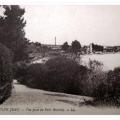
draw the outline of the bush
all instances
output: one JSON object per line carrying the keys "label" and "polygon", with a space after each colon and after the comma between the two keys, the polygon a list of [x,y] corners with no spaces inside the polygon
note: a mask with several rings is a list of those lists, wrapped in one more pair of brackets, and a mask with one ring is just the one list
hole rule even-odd
{"label": "bush", "polygon": [[116,105],[120,105],[120,68],[116,68],[112,71],[106,72],[102,71],[102,66],[103,64],[97,61],[90,61],[88,68],[84,66],[80,65],[76,62],[70,59],[63,57],[55,57],[51,59],[50,59],[44,64],[40,64],[38,63],[29,65],[20,64],[20,65],[17,70],[18,74],[16,74],[16,78],[17,77],[19,82],[26,85],[26,86],[34,88],[47,90],[51,91],[68,93],[73,94],[77,94],[82,95],[91,96],[95,98],[95,102],[99,104],[101,100],[102,104],[103,102],[113,103]]}
{"label": "bush", "polygon": [[89,79],[88,79],[90,83],[90,86],[89,86],[91,90],[90,89],[91,93],[90,95],[94,97],[96,94],[96,89],[100,86],[98,85],[105,84],[106,83],[107,75],[107,73],[102,71],[91,71],[89,75]]}
{"label": "bush", "polygon": [[18,82],[22,84],[25,84],[25,80],[26,82],[25,78],[27,73],[27,69],[28,65],[24,62],[16,62],[18,63],[14,63],[13,67],[14,79],[17,79]]}
{"label": "bush", "polygon": [[80,75],[83,77],[84,75],[84,77],[81,81],[80,79],[81,86],[82,94],[88,96],[94,96],[95,94],[94,92],[97,87],[103,82],[103,84],[106,80],[106,76],[107,77],[106,73],[102,71],[102,63],[101,63],[98,61],[94,60],[90,60],[88,66],[88,70],[87,68],[85,73],[84,71],[85,74]]}
{"label": "bush", "polygon": [[27,67],[26,71],[26,75],[24,79],[25,80],[25,84],[28,86],[33,88],[44,89],[46,85],[45,75],[47,71],[47,67],[43,64],[41,64],[35,63],[37,64],[33,64]]}
{"label": "bush", "polygon": [[97,71],[98,72],[102,71],[103,67],[103,63],[99,61],[95,60],[93,60],[89,59],[88,66],[88,68],[92,70],[93,71]]}
{"label": "bush", "polygon": [[82,74],[84,66],[81,66],[74,61],[70,59],[63,57],[57,57],[52,59],[51,59],[47,61],[45,65],[49,68],[48,69],[46,76],[46,80],[48,81],[48,84],[50,88],[50,90],[54,91],[70,93],[71,94],[80,94],[81,90],[80,89],[79,74]]}
{"label": "bush", "polygon": [[103,83],[102,81],[101,83],[95,90],[95,97],[97,101],[102,101],[104,103],[115,105],[120,106],[120,68],[115,68],[112,72],[111,70],[107,73],[107,77],[106,82]]}
{"label": "bush", "polygon": [[18,81],[23,84],[27,85],[29,87],[35,88],[42,89],[59,92],[63,92],[73,94],[78,94],[90,96],[94,96],[95,94],[94,92],[95,90],[103,80],[104,82],[106,78],[106,74],[100,69],[97,69],[100,67],[98,63],[100,62],[92,61],[91,60],[92,65],[91,65],[92,67],[90,68],[80,65],[76,62],[75,61],[68,58],[62,57],[58,56],[60,57],[55,57],[51,59],[50,59],[44,64],[33,64],[29,66],[24,65],[19,66],[18,73]]}
{"label": "bush", "polygon": [[26,65],[25,63],[22,63],[15,65],[15,76],[14,76],[20,84],[23,84],[29,87],[36,88],[41,89],[39,88],[44,89],[44,86],[46,86],[45,82],[47,82],[43,79],[45,79],[45,74],[47,70],[47,68],[44,64],[34,63],[36,64]]}
{"label": "bush", "polygon": [[27,85],[29,87],[41,89],[53,91],[59,92],[63,92],[73,94],[79,94],[81,93],[80,84],[80,79],[83,79],[83,77],[80,78],[79,76],[85,76],[85,73],[87,69],[86,67],[78,65],[76,62],[70,59],[62,57],[56,57],[49,60],[44,64],[31,64],[31,65],[24,68],[22,65],[21,69],[19,68],[18,72],[20,76],[18,76],[18,81],[23,84]]}
{"label": "bush", "polygon": [[6,47],[4,45],[0,44],[0,103],[4,102],[11,94],[12,86],[12,70],[11,55],[10,50]]}
{"label": "bush", "polygon": [[112,97],[117,97],[115,98],[120,97],[120,67],[117,67],[119,68],[115,68],[113,71],[109,71],[108,73],[108,77],[107,80],[108,88],[109,92],[108,90],[109,93],[108,94]]}

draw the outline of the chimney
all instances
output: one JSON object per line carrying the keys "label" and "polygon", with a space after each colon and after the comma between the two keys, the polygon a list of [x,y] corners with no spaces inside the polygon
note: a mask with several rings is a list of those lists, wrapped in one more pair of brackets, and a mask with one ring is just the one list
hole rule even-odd
{"label": "chimney", "polygon": [[55,37],[55,47],[56,45],[56,35]]}

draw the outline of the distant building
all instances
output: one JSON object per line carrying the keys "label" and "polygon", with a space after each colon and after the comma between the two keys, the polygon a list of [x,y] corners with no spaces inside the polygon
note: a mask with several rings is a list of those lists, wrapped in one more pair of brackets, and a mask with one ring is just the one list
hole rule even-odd
{"label": "distant building", "polygon": [[45,46],[54,51],[60,51],[62,49],[61,45],[57,45],[57,40],[56,35],[54,39],[55,44],[54,45],[52,44],[42,44],[42,46]]}
{"label": "distant building", "polygon": [[61,46],[62,45],[57,45],[45,44],[41,44],[51,49],[52,50],[57,51],[62,49]]}
{"label": "distant building", "polygon": [[120,52],[120,46],[105,46],[104,48],[104,52],[107,52],[105,53],[110,52]]}
{"label": "distant building", "polygon": [[103,48],[103,46],[91,43],[89,43],[91,44],[87,46],[83,46],[82,48],[82,52],[83,54],[87,54],[98,53],[98,54],[103,53],[104,46]]}

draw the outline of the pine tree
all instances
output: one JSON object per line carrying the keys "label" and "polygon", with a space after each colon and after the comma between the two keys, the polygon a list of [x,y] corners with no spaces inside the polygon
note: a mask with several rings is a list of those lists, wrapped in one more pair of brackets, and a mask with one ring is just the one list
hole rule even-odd
{"label": "pine tree", "polygon": [[[26,49],[28,41],[27,40],[25,37],[24,26],[25,28],[26,22],[23,17],[23,16],[25,12],[25,10],[21,8],[17,5],[13,5],[9,6],[5,5],[6,6],[3,6],[5,10],[4,14],[4,18],[1,17],[0,20],[0,24],[2,24],[0,31],[0,43],[1,42],[7,46],[12,51],[14,56],[13,58],[14,62],[21,61],[27,60],[28,56]],[[1,33],[1,31],[2,31],[4,32]]]}

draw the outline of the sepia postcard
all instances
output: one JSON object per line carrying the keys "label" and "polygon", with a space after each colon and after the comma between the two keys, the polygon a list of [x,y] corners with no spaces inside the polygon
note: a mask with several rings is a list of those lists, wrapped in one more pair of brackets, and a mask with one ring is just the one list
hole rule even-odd
{"label": "sepia postcard", "polygon": [[120,5],[93,5],[88,5],[0,5],[0,114],[3,115],[73,115],[120,115]]}

